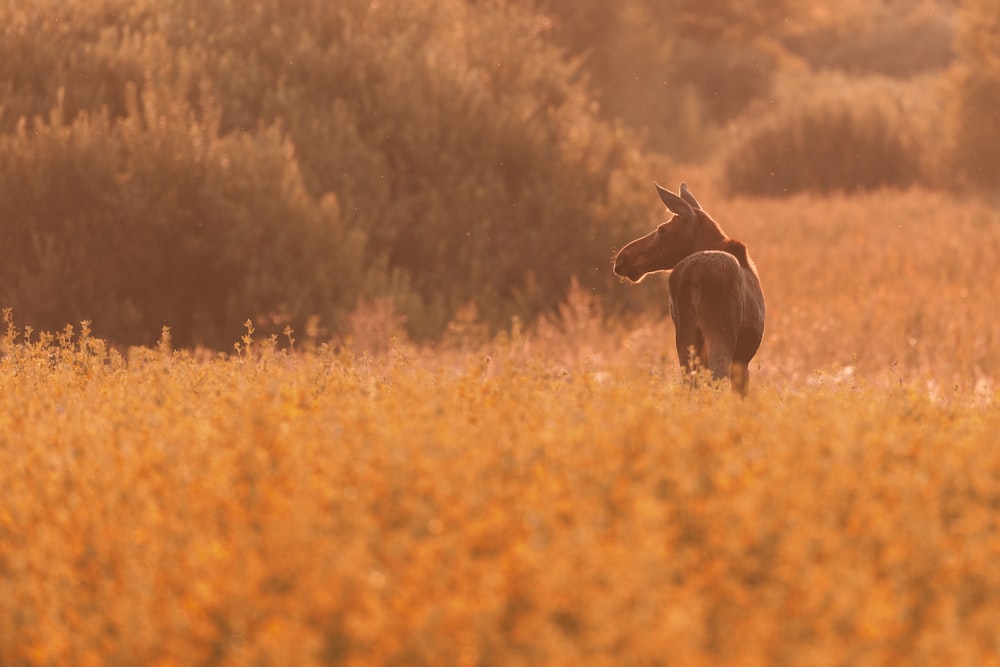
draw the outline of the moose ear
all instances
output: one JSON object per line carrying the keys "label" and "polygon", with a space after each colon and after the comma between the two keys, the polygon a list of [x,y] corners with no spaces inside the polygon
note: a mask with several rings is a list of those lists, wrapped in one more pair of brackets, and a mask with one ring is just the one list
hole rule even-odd
{"label": "moose ear", "polygon": [[658,194],[661,200],[669,210],[678,215],[684,220],[688,220],[694,217],[694,212],[691,206],[685,200],[654,182]]}
{"label": "moose ear", "polygon": [[687,187],[686,183],[682,182],[679,190],[681,199],[682,198],[695,209],[702,209],[701,205]]}

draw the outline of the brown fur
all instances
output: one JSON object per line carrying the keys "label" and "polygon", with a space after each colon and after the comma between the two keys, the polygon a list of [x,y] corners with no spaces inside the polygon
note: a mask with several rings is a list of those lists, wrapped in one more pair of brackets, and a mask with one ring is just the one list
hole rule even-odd
{"label": "brown fur", "polygon": [[635,283],[652,271],[669,270],[670,312],[675,325],[677,351],[681,367],[691,374],[701,364],[708,368],[715,379],[730,378],[732,389],[745,396],[749,387],[749,363],[760,345],[764,329],[765,303],[757,271],[744,243],[728,237],[682,183],[679,196],[655,185],[661,200],[675,215],[652,232],[626,245],[615,257],[614,272]]}

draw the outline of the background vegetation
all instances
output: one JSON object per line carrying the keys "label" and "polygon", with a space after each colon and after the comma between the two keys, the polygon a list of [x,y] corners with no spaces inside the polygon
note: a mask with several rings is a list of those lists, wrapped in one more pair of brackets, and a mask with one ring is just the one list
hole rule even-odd
{"label": "background vegetation", "polygon": [[152,343],[166,323],[179,344],[225,348],[246,316],[273,330],[312,319],[332,334],[346,330],[351,312],[386,303],[416,339],[440,338],[456,315],[471,304],[493,331],[555,311],[573,281],[597,295],[609,315],[649,307],[651,300],[622,288],[607,271],[610,252],[660,217],[648,183],[701,176],[702,192],[760,195],[842,192],[888,187],[993,186],[997,80],[996,9],[986,0],[925,1],[903,10],[852,2],[754,3],[517,1],[258,2],[250,9],[236,2],[44,1],[0,7],[0,236],[8,260],[0,265],[0,300],[40,328],[91,319],[97,332],[119,343]]}
{"label": "background vegetation", "polygon": [[163,323],[173,326],[177,342],[219,346],[232,339],[233,312],[274,321],[317,315],[330,327],[361,298],[390,297],[417,336],[439,335],[457,307],[474,300],[491,322],[508,324],[514,313],[529,319],[561,300],[573,275],[592,288],[608,289],[607,259],[617,230],[638,213],[614,184],[638,157],[625,132],[597,119],[571,65],[540,34],[536,15],[516,7],[471,8],[456,0],[437,2],[260,3],[250,12],[237,3],[40,3],[8,10],[2,80],[7,80],[4,113],[5,224],[19,262],[6,265],[3,300],[47,327],[86,317],[121,341],[152,341]]}

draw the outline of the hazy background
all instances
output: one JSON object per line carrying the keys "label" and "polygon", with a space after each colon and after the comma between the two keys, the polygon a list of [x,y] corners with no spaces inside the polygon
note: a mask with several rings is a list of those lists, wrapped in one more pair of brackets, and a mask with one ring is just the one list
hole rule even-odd
{"label": "hazy background", "polygon": [[92,320],[94,333],[119,343],[153,344],[168,324],[175,344],[229,348],[251,317],[262,334],[290,326],[333,335],[367,314],[396,323],[414,340],[438,340],[458,319],[498,330],[556,312],[573,284],[596,300],[606,318],[662,307],[662,292],[623,287],[609,269],[613,251],[663,217],[650,183],[686,180],[710,210],[726,210],[723,226],[739,214],[720,202],[788,197],[790,207],[873,192],[941,190],[992,204],[1000,176],[1000,8],[994,0],[857,1],[569,0],[263,0],[259,1],[39,0],[0,5],[0,304],[37,329]]}

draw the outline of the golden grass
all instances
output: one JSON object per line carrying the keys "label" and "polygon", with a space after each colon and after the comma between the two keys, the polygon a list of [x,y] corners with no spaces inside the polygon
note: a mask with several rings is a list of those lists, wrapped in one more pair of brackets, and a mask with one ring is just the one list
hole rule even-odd
{"label": "golden grass", "polygon": [[765,337],[757,359],[761,371],[782,380],[803,381],[814,371],[839,372],[849,365],[854,372],[871,379],[914,381],[927,379],[950,388],[989,384],[1000,378],[1000,273],[1000,211],[982,202],[916,190],[905,192],[886,191],[852,198],[819,198],[797,197],[786,200],[727,200],[709,209],[730,235],[746,241],[759,268],[769,309]]}
{"label": "golden grass", "polygon": [[[748,241],[766,285],[770,317],[748,401],[714,388],[681,389],[668,324],[653,321],[620,327],[603,326],[581,293],[539,331],[422,350],[400,341],[373,357],[326,345],[287,353],[254,341],[242,354],[206,359],[164,346],[120,354],[84,332],[29,344],[10,324],[0,351],[0,665],[1000,665],[1000,450],[995,447],[1000,411],[990,384],[998,371],[997,332],[990,296],[998,251],[996,216],[987,207],[912,192],[850,200],[724,203],[710,209],[730,234]],[[657,277],[634,288],[657,290]]]}
{"label": "golden grass", "polygon": [[640,366],[552,371],[524,352],[523,342],[499,342],[486,358],[427,357],[401,347],[378,359],[323,352],[210,361],[148,351],[126,362],[92,353],[19,351],[3,359],[0,464],[0,662],[7,664],[309,665],[448,664],[984,664],[997,655],[1000,620],[1000,451],[994,447],[1000,412],[969,397],[936,404],[922,391],[822,384],[798,389],[760,382],[748,402],[711,388],[688,393],[656,370]]}

